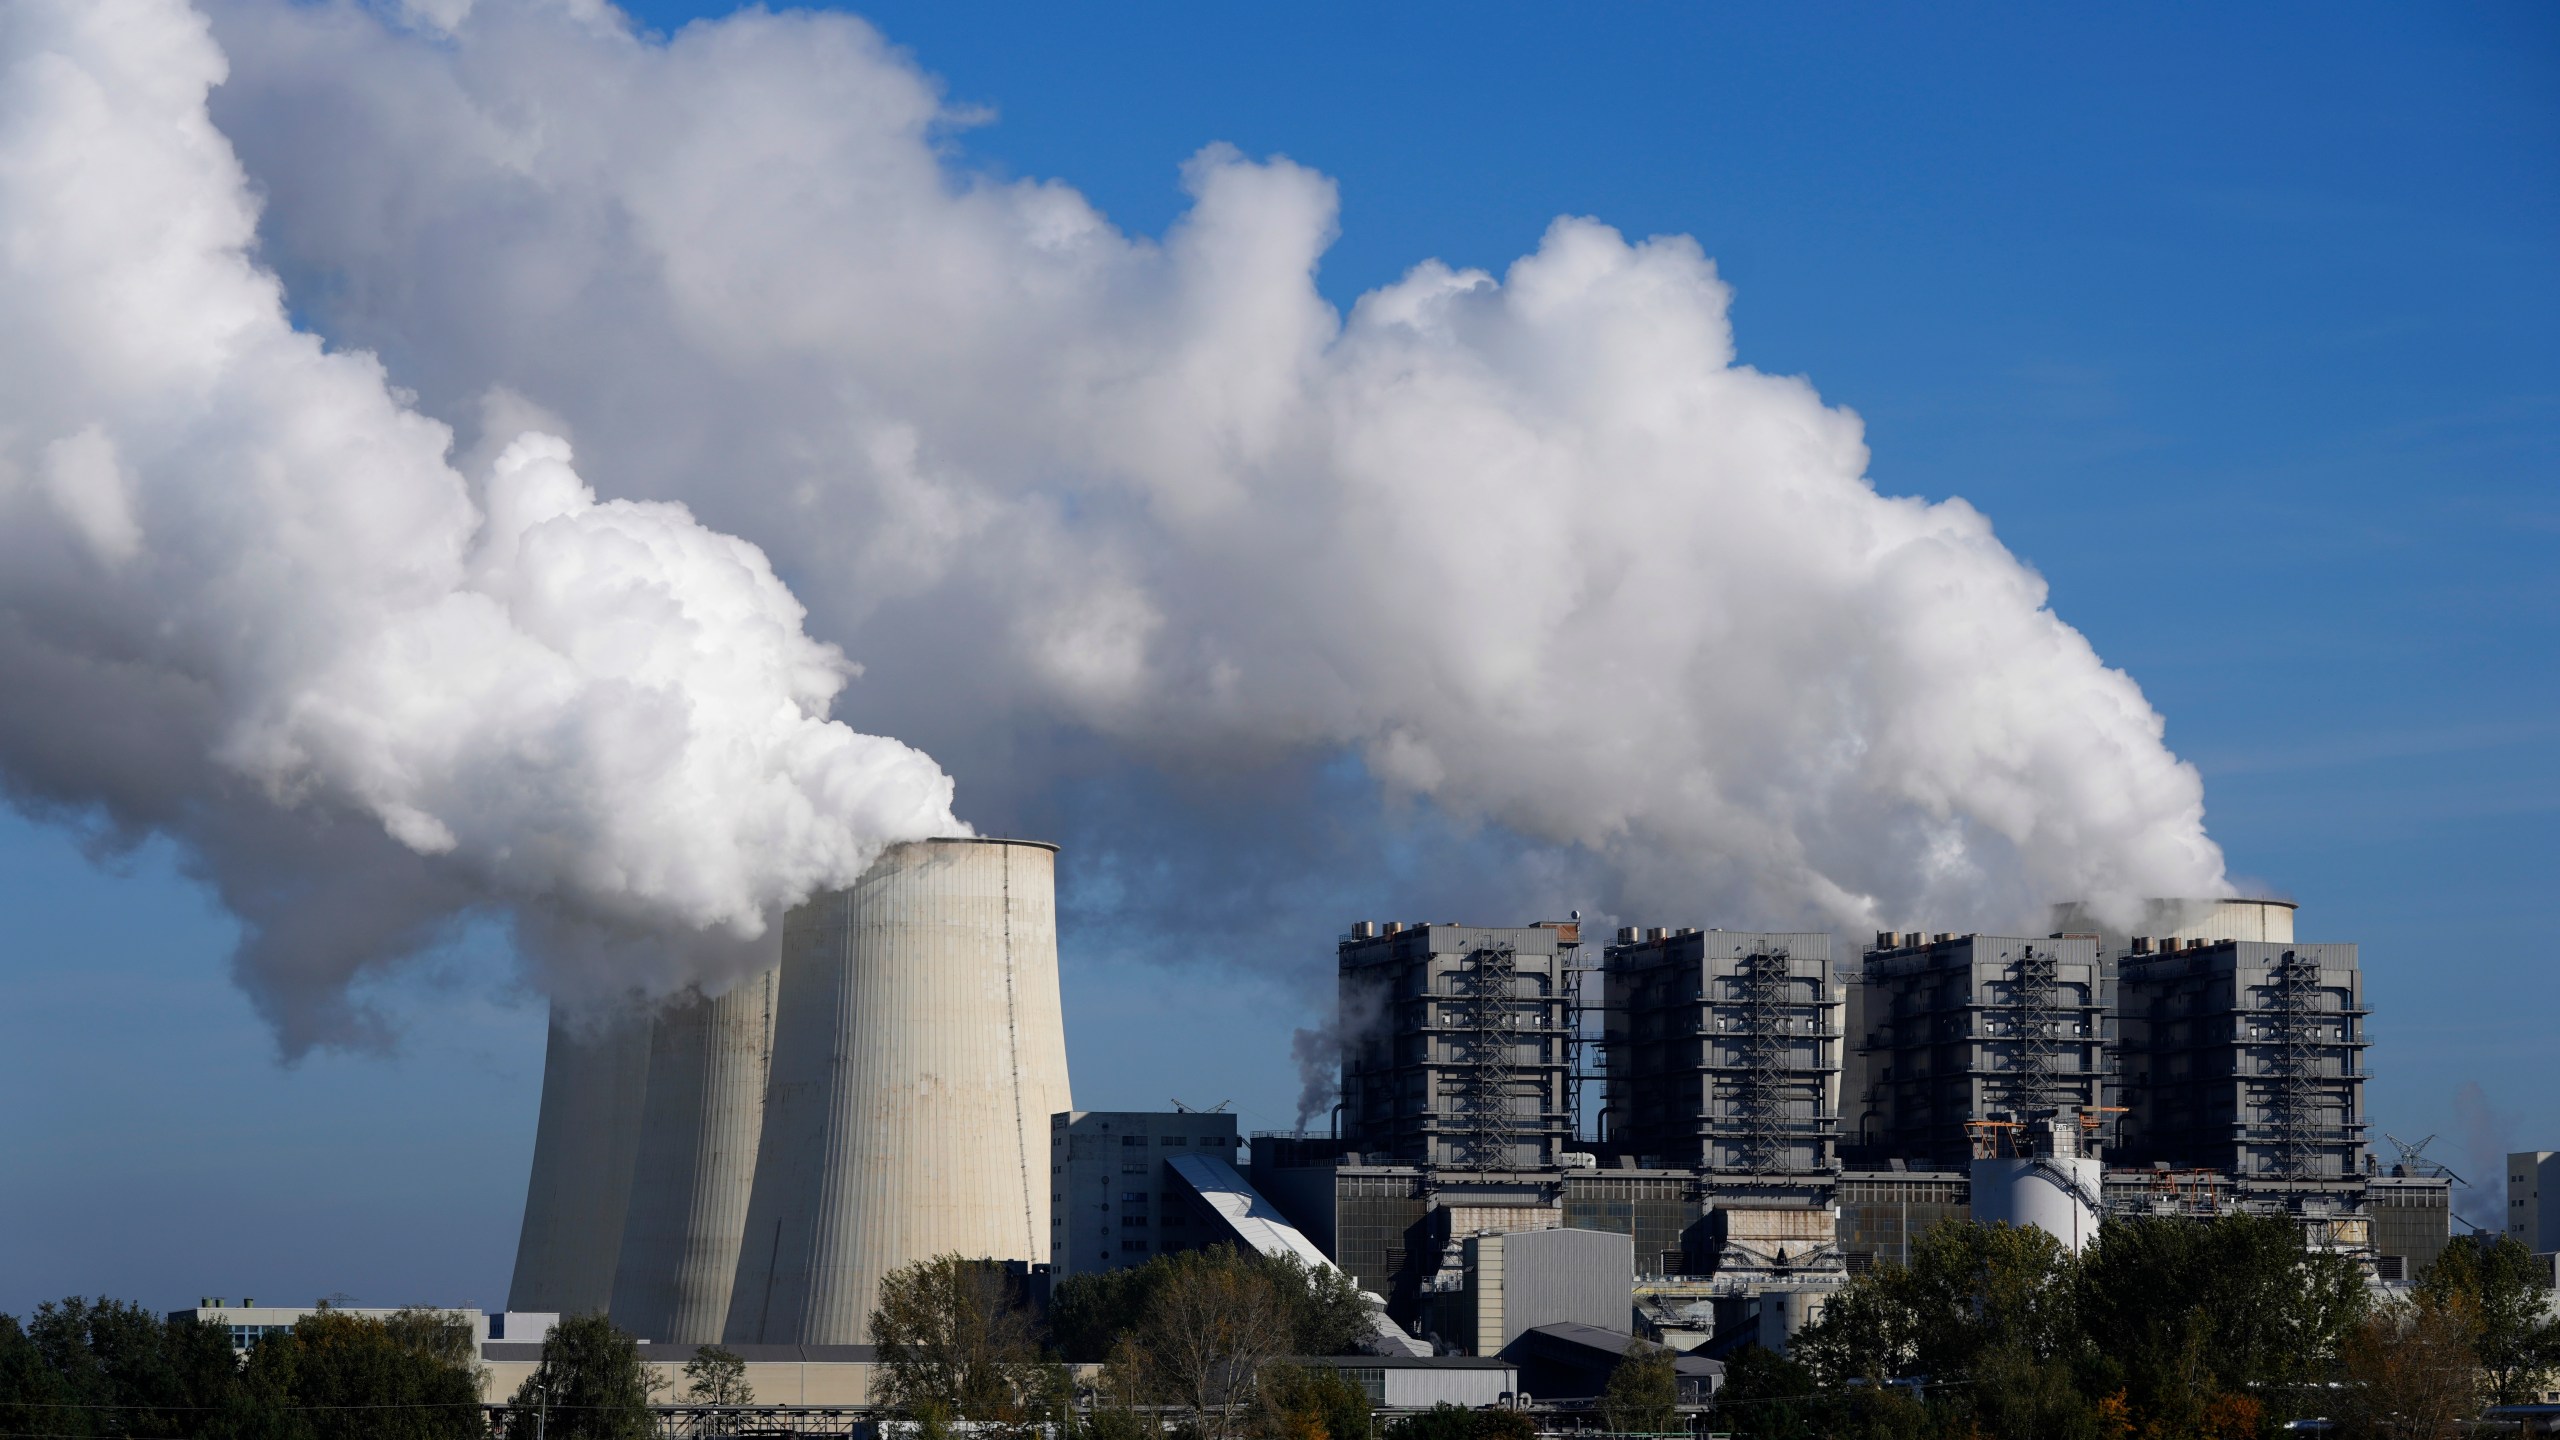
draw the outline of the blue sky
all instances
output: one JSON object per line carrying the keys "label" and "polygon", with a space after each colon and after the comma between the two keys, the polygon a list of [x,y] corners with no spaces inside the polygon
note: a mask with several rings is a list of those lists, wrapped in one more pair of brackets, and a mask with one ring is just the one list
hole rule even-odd
{"label": "blue sky", "polygon": [[[1340,181],[1343,229],[1320,280],[1342,305],[1426,257],[1500,268],[1562,213],[1697,238],[1733,284],[1743,360],[1811,380],[1866,420],[1880,489],[1972,500],[2052,586],[2054,608],[2140,681],[2206,779],[2210,826],[2240,872],[2301,903],[2304,938],[2361,942],[2374,1011],[2374,1121],[2469,1170],[2481,1149],[2560,1146],[2550,1030],[2560,999],[2544,910],[2560,876],[2560,324],[2560,13],[2541,5],[2144,10],[1529,8],[905,6],[861,7],[987,121],[949,142],[977,167],[1071,182],[1127,230],[1158,233],[1182,207],[1176,166],[1209,141],[1289,156]],[[13,982],[0,1027],[0,1310],[79,1289],[177,1305],[209,1293],[496,1305],[502,1298],[532,1130],[542,1022],[492,935],[471,934],[396,997],[411,1029],[395,1057],[318,1056],[288,1070],[224,972],[232,928],[163,848],[93,863],[62,827],[0,817],[1,960]],[[1275,985],[1176,978],[1093,933],[1066,937],[1070,1040],[1079,1104],[1104,1108],[1235,1099],[1250,1130],[1286,1124],[1295,1087],[1286,1044],[1306,997]],[[662,28],[726,6],[639,5]]]}

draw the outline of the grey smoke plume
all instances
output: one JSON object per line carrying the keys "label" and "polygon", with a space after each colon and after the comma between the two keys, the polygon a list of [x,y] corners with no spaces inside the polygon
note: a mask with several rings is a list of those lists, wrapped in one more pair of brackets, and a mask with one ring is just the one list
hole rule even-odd
{"label": "grey smoke plume", "polygon": [[[531,432],[505,445],[473,486],[446,464],[449,431],[405,406],[371,356],[330,351],[288,323],[278,282],[251,261],[255,214],[246,180],[204,106],[225,65],[201,18],[175,0],[25,0],[0,17],[0,335],[0,674],[0,768],[14,797],[121,832],[177,836],[247,926],[239,968],[289,1050],[378,1038],[377,1021],[346,998],[350,983],[431,943],[461,915],[502,906],[562,992],[662,991],[739,968],[771,914],[813,887],[850,881],[888,841],[952,829],[950,781],[921,753],[827,719],[852,666],[802,630],[803,613],[760,551],[666,502],[598,501],[558,438]],[[650,936],[648,945],[590,944],[613,962],[578,965],[576,938]]]}
{"label": "grey smoke plume", "polygon": [[2505,1231],[2507,1156],[2513,1151],[2512,1122],[2493,1108],[2485,1091],[2476,1081],[2465,1081],[2454,1096],[2456,1138],[2461,1148],[2464,1185],[2457,1193],[2454,1207],[2457,1215],[2469,1224],[2496,1234]]}
{"label": "grey smoke plume", "polygon": [[1337,990],[1331,1015],[1319,1026],[1294,1029],[1290,1051],[1301,1082],[1295,1120],[1296,1129],[1303,1134],[1315,1118],[1327,1114],[1341,1094],[1340,1072],[1345,1056],[1378,1031],[1386,1016],[1390,995],[1384,986],[1368,985],[1355,987],[1346,995]]}
{"label": "grey smoke plume", "polygon": [[[1229,778],[1350,755],[1395,803],[1502,829],[1600,874],[1628,905],[1851,926],[2036,916],[2049,900],[2221,892],[2198,780],[2131,679],[2105,666],[1970,505],[1878,495],[1856,416],[1737,361],[1726,287],[1695,243],[1566,218],[1500,276],[1426,262],[1341,314],[1311,281],[1338,217],[1323,176],[1212,145],[1182,170],[1192,207],[1161,241],[1124,235],[1064,184],[1000,181],[968,170],[933,81],[852,17],[748,12],[655,42],[589,0],[447,0],[396,23],[359,5],[220,0],[216,27],[234,67],[207,129],[199,106],[218,62],[171,5],[117,0],[132,36],[89,35],[94,94],[13,126],[127,115],[98,204],[214,217],[169,251],[216,283],[106,284],[65,243],[60,272],[10,274],[12,307],[66,285],[120,311],[44,319],[11,358],[40,388],[6,400],[14,505],[65,553],[9,571],[9,663],[54,665],[67,688],[0,721],[0,761],[19,795],[186,837],[278,955],[246,966],[291,1035],[331,1037],[348,979],[491,903],[614,935],[666,919],[714,942],[895,836],[947,825],[945,781],[915,752],[823,718],[848,672],[762,559],[770,552],[823,637],[863,655],[859,725],[929,746],[1002,815],[1037,809],[1093,769]],[[261,250],[332,337],[363,346],[493,462],[483,500],[444,466],[445,432],[390,397],[380,368],[294,335],[243,252],[251,216],[226,136],[267,200]],[[538,407],[621,499],[591,499],[557,445],[484,420]],[[76,391],[66,356],[114,339],[136,384]],[[10,223],[43,226],[48,177],[17,167]],[[558,984],[620,982],[612,962],[557,960]],[[17,42],[74,22],[41,5],[10,21]],[[163,349],[217,378],[149,378]],[[670,945],[649,976],[720,963]],[[567,538],[525,550],[511,515]]]}

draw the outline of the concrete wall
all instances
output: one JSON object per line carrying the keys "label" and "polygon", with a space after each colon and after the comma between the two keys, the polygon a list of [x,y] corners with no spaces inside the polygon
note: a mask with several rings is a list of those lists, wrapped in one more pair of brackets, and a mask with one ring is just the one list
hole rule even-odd
{"label": "concrete wall", "polygon": [[507,1309],[581,1314],[605,1311],[610,1303],[640,1134],[651,1030],[647,1015],[635,1015],[589,1027],[574,1023],[555,1009],[549,1031],[535,1150]]}
{"label": "concrete wall", "polygon": [[[762,1405],[857,1406],[869,1403],[878,1367],[869,1347],[754,1347],[743,1355],[752,1404]],[[539,1345],[490,1344],[482,1348],[483,1403],[506,1403],[539,1366]],[[686,1404],[683,1366],[694,1357],[697,1347],[655,1344],[642,1346],[642,1359],[652,1378],[660,1383],[654,1397],[659,1404]]]}
{"label": "concrete wall", "polygon": [[646,1093],[637,1157],[612,1298],[612,1316],[621,1327],[644,1339],[697,1345],[719,1341],[725,1323],[755,1167],[768,1074],[778,971],[765,971],[712,1000],[695,995],[661,1012],[653,1025]]}
{"label": "concrete wall", "polygon": [[882,1276],[935,1254],[1045,1262],[1049,1257],[1049,1117],[1071,1108],[1058,984],[1052,847],[1024,841],[937,840],[895,846],[851,889],[816,897],[786,917],[772,1068],[754,1186],[725,1333],[727,1345],[862,1343]]}

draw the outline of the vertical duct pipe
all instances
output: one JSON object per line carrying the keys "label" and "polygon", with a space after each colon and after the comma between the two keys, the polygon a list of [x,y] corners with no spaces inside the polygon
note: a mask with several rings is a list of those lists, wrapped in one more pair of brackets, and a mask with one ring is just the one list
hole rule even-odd
{"label": "vertical duct pipe", "polygon": [[1032,842],[946,839],[894,846],[852,888],[815,897],[786,917],[772,1069],[754,1187],[724,1339],[731,1344],[864,1344],[881,1277],[901,1265],[938,1254],[1041,1262],[1048,1257],[1050,1116],[1071,1108],[1056,960],[1053,846]]}
{"label": "vertical duct pipe", "polygon": [[637,1155],[612,1295],[611,1316],[620,1327],[646,1340],[695,1345],[718,1343],[727,1314],[761,1130],[778,971],[767,970],[714,999],[693,995],[663,1010],[654,1021]]}
{"label": "vertical duct pipe", "polygon": [[651,1030],[646,1014],[616,1017],[590,1027],[569,1023],[555,1008],[550,1021],[535,1148],[508,1307],[518,1312],[599,1313],[609,1307],[638,1142]]}

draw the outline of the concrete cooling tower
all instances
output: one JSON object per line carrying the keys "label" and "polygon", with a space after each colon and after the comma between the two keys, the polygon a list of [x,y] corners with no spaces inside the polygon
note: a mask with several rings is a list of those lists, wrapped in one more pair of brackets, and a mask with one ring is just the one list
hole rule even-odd
{"label": "concrete cooling tower", "polygon": [[613,1291],[627,1197],[638,1149],[651,1031],[647,1016],[635,1016],[591,1030],[567,1023],[555,1007],[549,1029],[535,1150],[508,1306],[511,1311],[586,1313],[606,1310]]}
{"label": "concrete cooling tower", "polygon": [[652,1027],[638,1145],[612,1289],[611,1316],[619,1326],[646,1340],[697,1345],[718,1342],[727,1313],[760,1136],[779,975],[770,969],[712,1000],[695,995],[658,1013]]}
{"label": "concrete cooling tower", "polygon": [[2231,897],[2227,898],[2155,899],[2140,903],[2128,926],[2123,917],[2106,915],[2085,901],[2067,902],[2054,906],[2051,924],[2056,933],[2099,935],[2102,952],[2121,951],[2132,936],[2212,941],[2231,940],[2293,944],[2296,906],[2291,902],[2271,899]]}
{"label": "concrete cooling tower", "polygon": [[895,846],[850,889],[818,896],[786,917],[772,1068],[754,1186],[724,1337],[728,1344],[863,1344],[883,1275],[936,1253],[1038,1262],[1048,1258],[1049,1117],[1070,1107],[1056,952],[1053,845],[950,838]]}

